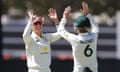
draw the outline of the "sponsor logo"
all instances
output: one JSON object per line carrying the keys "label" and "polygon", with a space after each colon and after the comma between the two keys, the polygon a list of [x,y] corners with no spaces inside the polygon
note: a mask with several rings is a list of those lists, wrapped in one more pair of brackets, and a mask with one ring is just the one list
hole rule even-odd
{"label": "sponsor logo", "polygon": [[48,54],[48,47],[47,46],[43,46],[41,49],[41,53],[39,54]]}

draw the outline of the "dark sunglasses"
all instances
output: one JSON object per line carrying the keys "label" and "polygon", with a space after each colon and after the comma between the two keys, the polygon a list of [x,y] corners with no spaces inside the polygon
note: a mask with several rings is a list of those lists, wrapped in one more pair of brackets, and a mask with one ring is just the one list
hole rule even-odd
{"label": "dark sunglasses", "polygon": [[38,21],[33,24],[35,25],[39,25],[37,24],[42,25],[42,22]]}

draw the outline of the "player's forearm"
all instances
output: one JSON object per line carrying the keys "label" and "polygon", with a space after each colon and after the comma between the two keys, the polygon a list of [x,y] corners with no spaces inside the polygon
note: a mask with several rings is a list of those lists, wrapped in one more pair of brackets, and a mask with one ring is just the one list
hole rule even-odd
{"label": "player's forearm", "polygon": [[60,23],[56,23],[55,25],[56,29],[58,28],[59,24]]}
{"label": "player's forearm", "polygon": [[60,22],[59,25],[60,27],[64,27],[66,25],[67,21],[67,19],[63,17]]}
{"label": "player's forearm", "polygon": [[62,18],[57,29],[58,32],[65,31],[65,24],[67,23],[67,19],[66,18]]}
{"label": "player's forearm", "polygon": [[61,37],[65,38],[66,39],[67,38],[66,35],[68,33],[65,28],[65,24],[67,23],[67,19],[66,18],[62,18],[59,25],[57,29],[57,31]]}
{"label": "player's forearm", "polygon": [[71,39],[73,42],[74,39],[72,38],[75,38],[75,35],[72,34],[65,29],[65,24],[67,23],[67,19],[66,18],[62,18],[60,23],[58,27],[58,30],[57,30],[61,37],[62,37],[68,41],[69,42],[71,42]]}
{"label": "player's forearm", "polygon": [[[60,34],[57,32],[56,33],[52,33],[52,35],[50,39],[51,44],[52,43],[61,38]],[[57,19],[53,21],[56,27],[57,30],[59,25],[59,20]]]}
{"label": "player's forearm", "polygon": [[93,33],[94,32],[98,32],[98,26],[94,19],[93,18],[91,14],[88,14],[87,17],[89,18],[92,28]]}
{"label": "player's forearm", "polygon": [[23,37],[28,36],[30,36],[32,28],[32,26],[33,22],[31,18],[28,20],[28,23],[25,28],[23,33]]}
{"label": "player's forearm", "polygon": [[52,43],[61,38],[60,34],[57,32],[56,33],[52,33],[52,37],[51,35],[50,42]]}

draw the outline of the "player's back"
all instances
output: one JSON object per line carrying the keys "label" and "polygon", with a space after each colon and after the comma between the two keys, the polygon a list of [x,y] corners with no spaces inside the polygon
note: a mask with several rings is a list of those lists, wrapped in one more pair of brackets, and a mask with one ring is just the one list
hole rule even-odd
{"label": "player's back", "polygon": [[79,68],[82,67],[89,67],[94,68],[95,66],[95,70],[97,68],[97,64],[96,53],[97,39],[97,34],[95,33],[82,33],[84,34],[79,34],[79,35],[75,37],[78,39],[74,39],[76,40],[71,42],[73,51],[71,52],[73,52],[74,62],[74,66]]}

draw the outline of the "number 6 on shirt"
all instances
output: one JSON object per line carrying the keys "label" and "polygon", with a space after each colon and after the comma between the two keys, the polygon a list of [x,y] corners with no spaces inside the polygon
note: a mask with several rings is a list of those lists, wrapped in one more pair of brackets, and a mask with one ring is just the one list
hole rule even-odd
{"label": "number 6 on shirt", "polygon": [[93,53],[92,47],[91,49],[89,44],[85,47],[84,54],[86,57],[90,57]]}

